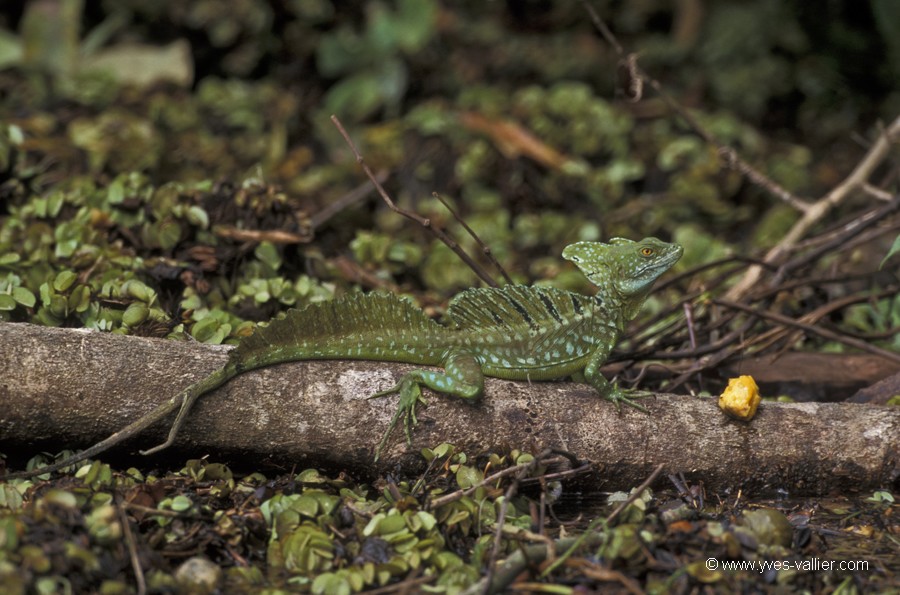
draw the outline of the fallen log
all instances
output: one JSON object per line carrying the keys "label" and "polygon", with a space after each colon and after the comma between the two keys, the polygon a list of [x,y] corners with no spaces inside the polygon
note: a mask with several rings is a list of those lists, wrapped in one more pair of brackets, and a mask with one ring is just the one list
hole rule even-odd
{"label": "fallen log", "polygon": [[[643,400],[650,415],[626,407],[620,412],[585,385],[569,383],[529,383],[488,379],[485,398],[475,404],[430,394],[409,447],[398,430],[376,467],[372,462],[374,449],[396,408],[396,398],[369,400],[365,397],[392,384],[412,366],[374,362],[321,361],[284,364],[243,374],[200,400],[167,457],[209,454],[218,461],[247,466],[267,462],[301,468],[347,469],[359,473],[398,468],[413,472],[423,461],[417,454],[421,448],[449,441],[472,455],[489,449],[522,448],[535,452],[554,445],[595,463],[589,489],[617,489],[637,485],[659,463],[710,490],[809,493],[897,488],[900,481],[900,409],[841,403],[764,403],[750,424],[733,420],[720,413],[713,399],[668,395]],[[228,347],[7,323],[0,325],[0,452],[28,455],[47,444],[82,449],[116,431],[226,362]],[[162,442],[169,428],[162,423],[116,449],[122,453]],[[138,465],[148,460],[136,454],[129,464]]]}
{"label": "fallen log", "polygon": [[776,355],[757,355],[739,359],[724,364],[719,371],[728,376],[751,375],[767,397],[787,394],[797,401],[843,401],[894,374],[900,374],[900,364],[877,355],[865,353],[835,353],[787,352]]}

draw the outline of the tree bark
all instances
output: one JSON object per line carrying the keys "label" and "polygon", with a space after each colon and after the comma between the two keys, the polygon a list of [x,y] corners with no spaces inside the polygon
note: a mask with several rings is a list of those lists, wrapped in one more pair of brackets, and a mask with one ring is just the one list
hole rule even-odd
{"label": "tree bark", "polygon": [[[650,415],[625,407],[619,412],[585,385],[566,383],[531,383],[487,379],[485,398],[474,405],[425,391],[430,404],[420,410],[411,448],[396,431],[377,466],[373,467],[373,451],[396,408],[396,397],[369,400],[365,397],[393,385],[411,366],[373,362],[324,361],[288,363],[244,374],[199,400],[167,458],[209,454],[218,461],[239,465],[279,464],[283,469],[316,467],[361,473],[398,468],[413,472],[422,464],[418,450],[449,441],[472,455],[491,449],[520,448],[535,452],[549,446],[563,448],[595,463],[588,489],[617,489],[637,485],[659,463],[710,490],[769,492],[779,489],[795,494],[900,487],[900,409],[842,403],[762,404],[756,418],[748,424],[730,419],[718,410],[715,400],[665,394],[643,400]],[[27,456],[46,444],[82,449],[111,434],[226,362],[228,347],[7,323],[0,325],[0,451]],[[117,449],[120,454],[162,442],[169,428],[161,424]],[[136,454],[130,464],[139,465],[146,460]]]}

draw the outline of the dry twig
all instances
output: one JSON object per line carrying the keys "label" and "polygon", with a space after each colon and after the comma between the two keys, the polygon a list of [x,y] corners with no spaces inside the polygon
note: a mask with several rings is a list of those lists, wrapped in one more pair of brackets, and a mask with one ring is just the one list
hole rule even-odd
{"label": "dry twig", "polygon": [[391,210],[403,216],[420,224],[446,245],[475,272],[478,277],[488,285],[492,287],[498,287],[496,281],[445,232],[432,224],[431,220],[416,213],[399,207],[388,194],[362,156],[337,116],[332,115],[331,120],[346,142],[366,175],[370,180],[385,203]]}
{"label": "dry twig", "polygon": [[[802,237],[817,223],[855,191],[862,191],[888,202],[891,198],[889,194],[869,184],[868,180],[877,167],[884,161],[891,146],[900,135],[900,117],[894,120],[882,133],[856,167],[844,181],[820,199],[814,202],[802,199],[784,188],[742,159],[734,149],[718,141],[689,111],[663,89],[662,85],[640,68],[634,55],[627,52],[587,0],[581,1],[600,34],[614,50],[629,73],[629,87],[627,95],[630,101],[637,101],[641,95],[634,79],[641,79],[656,91],[662,100],[676,113],[704,140],[715,147],[728,166],[744,175],[747,179],[800,212],[802,216],[792,228],[762,259],[765,264],[772,265],[778,262],[795,247]],[[729,289],[725,296],[728,301],[741,301],[750,290],[757,287],[764,270],[764,266],[751,266],[739,281]]]}
{"label": "dry twig", "polygon": [[[844,181],[804,211],[802,216],[779,242],[769,250],[763,260],[767,263],[775,263],[792,250],[804,235],[833,209],[854,192],[861,189],[875,170],[886,158],[890,148],[900,136],[900,116],[898,116],[880,136],[856,167]],[[753,288],[758,284],[762,274],[761,267],[751,267],[739,282],[726,293],[725,298],[731,301],[741,300]]]}
{"label": "dry twig", "polygon": [[640,79],[651,86],[663,101],[688,124],[695,133],[717,149],[720,155],[728,166],[744,175],[747,179],[796,209],[803,212],[810,208],[810,204],[792,193],[743,160],[733,148],[722,143],[694,117],[692,113],[664,90],[661,84],[638,66],[634,53],[627,53],[614,35],[587,0],[582,0],[582,3],[600,34],[614,50],[620,58],[620,63],[626,66],[630,79],[627,95],[630,101],[636,101],[635,97],[639,98],[642,93],[634,94],[638,86],[633,80]]}

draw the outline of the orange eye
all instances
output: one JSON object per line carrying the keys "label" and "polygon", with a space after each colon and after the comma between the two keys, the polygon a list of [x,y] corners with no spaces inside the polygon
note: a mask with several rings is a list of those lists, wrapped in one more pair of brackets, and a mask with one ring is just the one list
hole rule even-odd
{"label": "orange eye", "polygon": [[647,247],[643,248],[642,248],[640,253],[644,256],[649,256],[653,255],[655,251],[651,248]]}

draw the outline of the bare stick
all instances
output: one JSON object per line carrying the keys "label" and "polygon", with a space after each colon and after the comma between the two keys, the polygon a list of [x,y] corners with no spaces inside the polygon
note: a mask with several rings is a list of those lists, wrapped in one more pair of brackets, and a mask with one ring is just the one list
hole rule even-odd
{"label": "bare stick", "polygon": [[276,244],[293,244],[306,243],[310,242],[312,238],[311,234],[299,234],[281,230],[255,230],[241,229],[233,226],[221,225],[213,227],[213,232],[216,236],[231,239],[240,242],[260,242],[267,241]]}
{"label": "bare stick", "polygon": [[894,196],[889,192],[883,190],[868,183],[866,183],[861,186],[861,190],[879,200],[886,201],[890,201]]}
{"label": "bare stick", "polygon": [[785,285],[781,285],[782,280],[790,276],[792,272],[800,267],[816,260],[833,250],[845,251],[854,247],[852,240],[874,225],[882,224],[887,216],[900,208],[900,194],[886,204],[877,207],[867,212],[857,215],[850,221],[842,224],[834,230],[828,230],[814,237],[797,244],[796,248],[800,250],[813,247],[801,255],[795,256],[780,266],[773,278],[773,284],[779,284],[778,290],[783,290]]}
{"label": "bare stick", "polygon": [[795,320],[789,317],[755,308],[740,303],[714,299],[713,303],[729,308],[737,309],[759,317],[777,322],[784,325],[800,329],[806,332],[818,335],[827,339],[837,341],[882,357],[900,363],[900,354],[882,349],[863,341],[822,328]]}
{"label": "bare stick", "polygon": [[364,172],[370,180],[387,206],[393,211],[420,224],[446,245],[464,261],[476,274],[481,280],[491,287],[498,287],[497,282],[460,247],[456,241],[438,227],[433,226],[431,220],[416,213],[398,207],[385,190],[367,164],[337,116],[332,115],[331,120],[347,143]]}
{"label": "bare stick", "polygon": [[655,481],[665,466],[660,463],[641,485],[634,489],[628,499],[620,504],[606,519],[599,519],[594,523],[580,536],[556,540],[550,545],[539,544],[528,546],[508,556],[505,562],[492,573],[493,566],[489,566],[489,573],[463,592],[467,594],[500,592],[511,584],[520,573],[530,565],[535,565],[551,557],[554,551],[561,550],[565,552],[543,575],[544,576],[557,567],[579,547],[601,543],[606,537],[603,533],[592,530],[599,525],[607,525],[619,515],[626,507],[637,499]]}
{"label": "bare stick", "polygon": [[[634,54],[627,54],[614,35],[587,0],[582,0],[582,3],[602,37],[611,45],[620,58],[621,63],[626,65],[631,78],[639,77],[651,86],[669,107],[685,120],[695,133],[718,149],[720,155],[728,166],[744,175],[747,179],[796,209],[803,212],[810,208],[810,204],[792,193],[743,160],[733,148],[722,143],[710,132],[683,106],[663,89],[662,85],[639,67]],[[633,90],[629,90],[629,98],[633,97]]]}
{"label": "bare stick", "polygon": [[[855,169],[843,182],[822,198],[812,203],[797,197],[743,160],[734,149],[721,143],[693,117],[691,113],[663,90],[662,85],[639,67],[631,57],[627,56],[624,49],[587,0],[581,1],[599,32],[627,65],[632,76],[641,76],[677,114],[683,118],[696,133],[709,143],[715,145],[729,167],[743,174],[746,178],[802,213],[801,218],[787,234],[765,255],[764,262],[768,264],[776,262],[795,246],[805,233],[855,190],[863,190],[873,195],[872,186],[866,187],[869,177],[885,158],[891,145],[900,135],[900,116],[896,119],[878,139]],[[752,265],[745,273],[741,280],[726,293],[726,300],[737,301],[758,284],[764,268]],[[887,200],[886,193],[877,193],[880,200]]]}
{"label": "bare stick", "polygon": [[490,247],[486,245],[465,221],[439,193],[433,192],[432,194],[453,216],[467,232],[481,247],[484,254],[501,274],[507,283],[513,284],[514,282],[501,264],[496,260]]}
{"label": "bare stick", "polygon": [[[802,216],[779,242],[769,250],[764,258],[764,263],[772,263],[778,261],[797,244],[804,234],[851,194],[864,186],[874,171],[887,157],[890,147],[900,136],[900,117],[897,117],[891,124],[878,138],[868,152],[844,181],[804,211]],[[725,300],[738,301],[757,285],[762,274],[762,267],[752,265],[746,272],[743,278],[726,293]]]}
{"label": "bare stick", "polygon": [[123,529],[123,533],[136,583],[136,591],[138,595],[144,595],[147,590],[145,577],[141,565],[137,546],[123,502],[117,501],[116,508],[119,519]]}
{"label": "bare stick", "polygon": [[[368,183],[363,183],[336,200],[330,203],[310,217],[310,226],[314,229],[318,228],[334,216],[348,207],[366,198],[370,194],[371,189]],[[375,178],[379,183],[383,183],[388,177],[387,172],[379,172]]]}
{"label": "bare stick", "polygon": [[[493,592],[492,583],[493,575],[496,569],[496,563],[502,543],[502,537],[506,514],[509,502],[514,496],[518,490],[519,483],[529,471],[537,467],[540,461],[546,458],[550,451],[546,451],[529,462],[519,467],[514,467],[518,472],[504,494],[504,498],[497,517],[496,526],[490,558],[487,567],[487,573],[484,579],[484,585],[482,593],[487,594]],[[553,545],[551,541],[548,544],[548,551],[552,549]]]}

